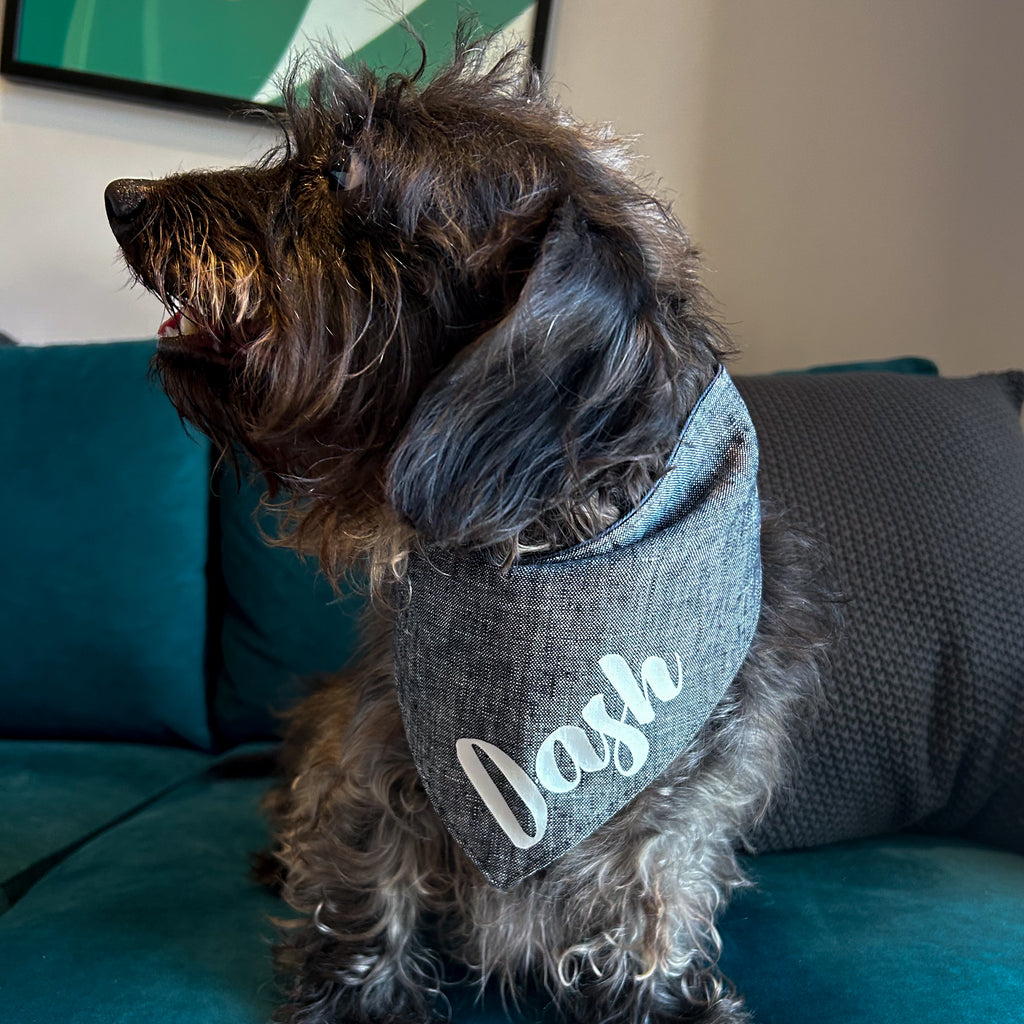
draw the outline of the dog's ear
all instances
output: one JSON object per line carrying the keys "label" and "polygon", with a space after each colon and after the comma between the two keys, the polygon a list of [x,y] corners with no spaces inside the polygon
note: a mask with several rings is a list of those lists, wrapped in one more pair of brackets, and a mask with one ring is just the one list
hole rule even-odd
{"label": "dog's ear", "polygon": [[674,351],[663,343],[648,313],[656,303],[644,253],[633,230],[613,223],[599,224],[570,200],[556,211],[517,302],[504,319],[460,353],[427,388],[390,460],[388,485],[390,500],[428,542],[483,547],[511,538],[546,511],[580,491],[591,473],[664,441],[667,420],[675,419],[669,394],[675,381]]}

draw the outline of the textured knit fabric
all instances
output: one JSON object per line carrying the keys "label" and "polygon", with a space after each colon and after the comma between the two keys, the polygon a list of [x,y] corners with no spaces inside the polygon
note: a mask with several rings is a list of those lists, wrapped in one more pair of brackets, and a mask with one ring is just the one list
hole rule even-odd
{"label": "textured knit fabric", "polygon": [[756,443],[746,408],[723,369],[691,414],[666,472],[638,508],[596,538],[554,555],[525,559],[507,571],[479,556],[440,550],[410,562],[409,599],[395,617],[396,682],[407,734],[423,785],[450,832],[493,884],[505,889],[572,849],[651,783],[689,744],[720,699],[747,654],[759,613],[761,587]]}
{"label": "textured knit fabric", "polygon": [[761,448],[760,492],[820,534],[830,550],[843,599],[844,633],[835,650],[829,703],[817,720],[797,726],[797,767],[790,786],[782,791],[755,838],[759,850],[803,847],[903,828],[964,833],[1024,851],[1024,446],[1019,417],[1024,374],[952,379],[869,373],[736,379],[758,432]]}

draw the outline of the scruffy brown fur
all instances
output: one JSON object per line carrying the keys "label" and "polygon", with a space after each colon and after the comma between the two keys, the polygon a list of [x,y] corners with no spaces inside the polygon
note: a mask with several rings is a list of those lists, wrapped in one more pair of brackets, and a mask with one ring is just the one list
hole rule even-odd
{"label": "scruffy brown fur", "polygon": [[[668,209],[629,178],[621,146],[605,133],[576,124],[549,101],[536,75],[517,52],[489,61],[484,46],[461,35],[451,64],[432,77],[380,77],[326,55],[312,74],[308,100],[287,88],[283,143],[252,168],[111,183],[107,211],[130,270],[179,317],[163,331],[154,367],[178,410],[224,449],[245,451],[287,504],[292,543],[315,548],[332,575],[356,561],[368,568],[379,598],[403,573],[407,552],[434,544],[483,550],[507,565],[524,551],[557,547],[594,535],[637,504],[657,479],[688,412],[730,350],[698,282],[698,256]],[[717,971],[716,914],[743,879],[734,851],[784,775],[791,722],[816,702],[828,626],[809,546],[767,509],[763,520],[764,606],[752,650],[726,696],[692,745],[653,786],[565,857],[507,892],[492,889],[447,834],[419,783],[405,738],[392,677],[390,613],[379,599],[367,617],[362,661],[354,671],[330,680],[293,714],[285,757],[289,781],[270,796],[282,892],[302,918],[288,927],[277,955],[288,985],[281,1019],[296,1022],[421,1022],[443,1014],[436,949],[513,994],[529,974],[547,986],[566,1020],[586,1024],[745,1020],[741,1002]]]}

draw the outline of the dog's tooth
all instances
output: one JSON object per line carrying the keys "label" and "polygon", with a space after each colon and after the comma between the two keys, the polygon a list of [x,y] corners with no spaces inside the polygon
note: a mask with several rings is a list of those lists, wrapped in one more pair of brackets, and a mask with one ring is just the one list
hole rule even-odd
{"label": "dog's tooth", "polygon": [[193,335],[199,333],[200,329],[195,320],[191,318],[187,312],[180,315],[180,334],[183,336]]}
{"label": "dog's tooth", "polygon": [[161,325],[158,331],[158,338],[168,338],[181,336],[182,332],[181,327],[182,317],[182,313],[175,313]]}

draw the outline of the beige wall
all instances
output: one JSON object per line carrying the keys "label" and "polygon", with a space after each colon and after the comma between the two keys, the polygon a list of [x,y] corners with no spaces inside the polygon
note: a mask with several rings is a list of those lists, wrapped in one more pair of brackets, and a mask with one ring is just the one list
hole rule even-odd
{"label": "beige wall", "polygon": [[[744,349],[743,369],[756,370],[915,352],[934,357],[946,373],[963,373],[1024,363],[1024,343],[1017,323],[1024,275],[1024,60],[1024,4],[995,0],[639,0],[560,0],[549,67],[559,95],[581,118],[612,121],[623,134],[639,135],[638,149],[707,255],[709,282]],[[152,334],[161,312],[152,299],[126,288],[103,217],[101,189],[113,176],[161,174],[181,167],[231,165],[258,153],[271,137],[256,127],[0,81],[0,328],[29,343]]]}
{"label": "beige wall", "polygon": [[640,146],[707,256],[709,283],[745,352],[743,369],[756,370],[910,353],[929,355],[949,374],[1024,365],[1024,56],[1024,4],[995,0],[653,0],[627,7],[613,0],[563,0],[552,67],[567,102],[582,118],[611,118],[622,133],[643,135]]}

